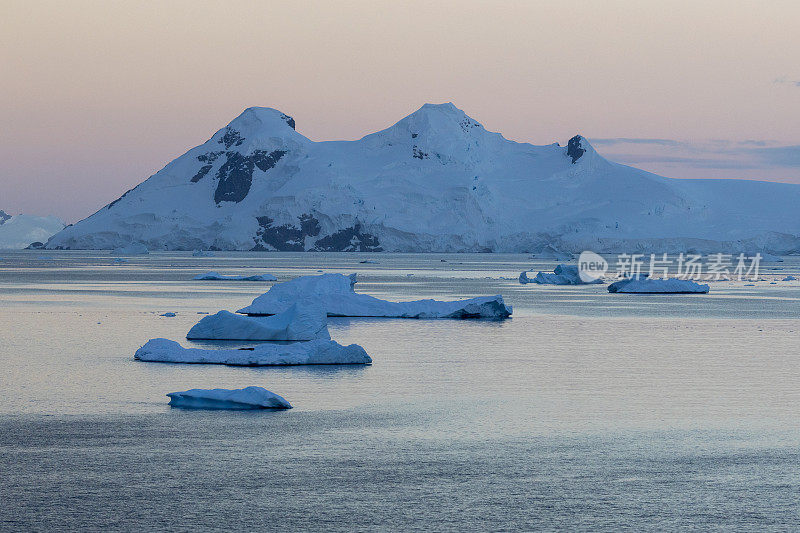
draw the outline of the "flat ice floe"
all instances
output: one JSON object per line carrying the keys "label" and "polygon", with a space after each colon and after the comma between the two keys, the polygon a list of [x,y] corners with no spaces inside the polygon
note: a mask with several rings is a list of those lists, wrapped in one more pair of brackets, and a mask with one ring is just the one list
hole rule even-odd
{"label": "flat ice floe", "polygon": [[149,254],[149,251],[145,245],[140,243],[131,243],[130,245],[115,248],[111,251],[111,255],[119,255],[123,256],[138,255],[145,255]]}
{"label": "flat ice floe", "polygon": [[193,278],[195,280],[208,281],[212,280],[223,281],[275,281],[278,279],[274,276],[269,274],[244,276],[230,275],[223,275],[213,271],[198,275]]}
{"label": "flat ice floe", "polygon": [[685,280],[673,278],[665,279],[652,279],[644,277],[638,277],[621,280],[613,283],[608,286],[608,291],[612,293],[670,294],[701,293],[709,293],[709,285],[705,284],[699,284],[690,280]]}
{"label": "flat ice floe", "polygon": [[522,284],[532,283],[554,285],[571,285],[594,284],[600,284],[604,282],[598,279],[587,282],[583,281],[579,274],[579,270],[577,265],[567,265],[561,264],[556,266],[553,273],[545,272],[539,272],[533,279],[527,278],[527,271],[521,273],[518,281]]}
{"label": "flat ice floe", "polygon": [[291,404],[282,397],[261,387],[251,386],[241,389],[192,389],[185,391],[169,393],[167,395],[170,399],[169,405],[182,408],[203,409],[292,409]]}
{"label": "flat ice floe", "polygon": [[474,298],[465,300],[447,302],[429,299],[405,302],[391,302],[355,292],[356,275],[324,274],[315,276],[302,276],[289,281],[273,285],[268,292],[256,298],[252,304],[236,312],[251,315],[271,315],[283,312],[295,303],[310,301],[322,305],[329,316],[350,317],[419,318],[506,318],[512,314],[512,307],[506,306],[501,295]]}
{"label": "flat ice floe", "polygon": [[344,346],[330,340],[318,340],[288,344],[262,344],[252,348],[240,349],[212,349],[184,348],[177,342],[162,338],[156,338],[149,341],[135,352],[134,358],[141,361],[175,363],[218,364],[241,366],[329,365],[336,364],[371,364],[372,360],[362,347],[355,344]]}
{"label": "flat ice floe", "polygon": [[330,336],[327,327],[327,317],[324,309],[318,305],[293,305],[282,313],[266,317],[248,317],[224,311],[203,318],[187,333],[187,339],[220,340],[282,341],[304,341],[320,339],[329,340]]}

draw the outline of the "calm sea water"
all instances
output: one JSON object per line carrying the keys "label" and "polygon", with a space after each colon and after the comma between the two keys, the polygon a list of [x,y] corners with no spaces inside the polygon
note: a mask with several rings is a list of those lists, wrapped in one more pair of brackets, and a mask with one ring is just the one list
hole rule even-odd
{"label": "calm sea water", "polygon": [[[0,267],[0,528],[11,530],[211,530],[222,529],[291,531],[350,530],[798,530],[800,519],[800,282],[769,282],[800,272],[800,258],[765,265],[761,283],[717,282],[705,296],[610,295],[603,286],[551,287],[518,284],[515,277],[524,269],[552,269],[554,263],[535,262],[524,255],[478,254],[353,254],[223,253],[207,259],[184,253],[160,253],[116,263],[104,252],[1,252]],[[191,282],[192,276],[210,270],[226,273],[274,273],[280,281],[318,272],[359,272],[358,291],[390,299],[457,298],[500,293],[515,307],[514,318],[505,322],[330,319],[330,331],[335,341],[362,344],[375,361],[370,367],[244,368],[135,362],[134,350],[154,336],[181,340],[203,312],[240,308],[269,287],[269,282]],[[285,396],[296,408],[285,412],[219,412],[168,408],[165,393],[195,387],[238,388],[256,384]]]}

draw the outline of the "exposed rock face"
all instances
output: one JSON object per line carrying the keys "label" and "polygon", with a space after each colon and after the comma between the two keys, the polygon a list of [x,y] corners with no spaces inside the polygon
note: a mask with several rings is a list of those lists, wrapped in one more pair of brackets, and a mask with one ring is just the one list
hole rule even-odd
{"label": "exposed rock face", "polygon": [[0,225],[4,223],[7,220],[11,218],[11,215],[8,215],[7,213],[2,210],[0,210]]}
{"label": "exposed rock face", "polygon": [[[90,217],[60,232],[46,243],[48,248],[114,248],[138,241],[151,249],[216,250],[474,252],[534,252],[548,246],[571,253],[585,250],[637,253],[754,251],[784,253],[800,249],[800,219],[795,212],[800,200],[800,186],[735,180],[672,180],[604,160],[580,134],[564,146],[517,143],[491,132],[451,104],[426,105],[388,128],[355,141],[313,142],[296,131],[294,118],[272,108],[249,108],[213,136]],[[730,213],[748,213],[734,218]]]}
{"label": "exposed rock face", "polygon": [[585,152],[586,150],[581,147],[582,136],[574,136],[568,141],[567,150],[567,154],[571,159],[573,164],[575,164]]}
{"label": "exposed rock face", "polygon": [[305,251],[304,245],[306,237],[315,237],[319,235],[320,231],[319,221],[309,214],[303,214],[298,217],[298,225],[289,224],[275,225],[274,220],[266,216],[256,217],[259,224],[259,229],[256,234],[255,243],[253,250],[267,250],[272,249],[280,251]]}

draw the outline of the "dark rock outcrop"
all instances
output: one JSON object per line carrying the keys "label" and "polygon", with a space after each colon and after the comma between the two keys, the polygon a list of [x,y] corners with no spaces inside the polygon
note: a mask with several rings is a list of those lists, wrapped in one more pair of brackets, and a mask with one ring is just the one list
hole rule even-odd
{"label": "dark rock outcrop", "polygon": [[568,141],[567,150],[567,155],[572,158],[572,163],[575,164],[585,152],[586,150],[581,147],[582,136],[576,135]]}
{"label": "dark rock outcrop", "polygon": [[303,214],[298,217],[299,225],[285,224],[276,226],[273,219],[267,216],[256,217],[260,226],[254,239],[255,245],[251,250],[260,251],[271,249],[282,251],[305,251],[304,245],[306,236],[314,237],[319,235],[321,229],[318,220],[310,214]]}
{"label": "dark rock outcrop", "polygon": [[253,171],[256,167],[265,172],[270,169],[285,155],[287,151],[279,150],[268,152],[261,150],[257,150],[251,155],[245,156],[238,152],[232,151],[226,153],[227,159],[217,172],[218,183],[214,196],[214,201],[218,204],[223,201],[240,202],[248,195],[252,182]]}
{"label": "dark rock outcrop", "polygon": [[314,249],[318,251],[344,251],[367,252],[377,252],[382,251],[378,238],[372,235],[363,232],[360,224],[357,221],[352,227],[343,229],[316,241]]}

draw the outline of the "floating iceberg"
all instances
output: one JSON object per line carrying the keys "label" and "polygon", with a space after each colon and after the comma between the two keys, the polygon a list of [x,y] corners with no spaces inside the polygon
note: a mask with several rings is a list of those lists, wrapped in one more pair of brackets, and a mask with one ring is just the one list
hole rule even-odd
{"label": "floating iceberg", "polygon": [[202,318],[187,334],[186,339],[207,340],[288,341],[300,341],[322,339],[329,340],[330,336],[327,327],[327,318],[325,310],[320,305],[292,305],[289,309],[282,313],[267,317],[249,317],[222,311]]}
{"label": "floating iceberg", "polygon": [[159,316],[166,317],[175,317],[177,316],[176,313],[172,312],[166,312],[164,313],[159,315]]}
{"label": "floating iceberg", "polygon": [[146,255],[150,253],[147,248],[144,244],[138,243],[132,243],[126,246],[114,248],[111,252],[111,255],[121,255],[125,256],[134,255]]}
{"label": "floating iceberg", "polygon": [[149,341],[135,352],[134,358],[142,361],[176,363],[219,364],[241,366],[327,365],[338,364],[371,364],[372,360],[361,346],[354,344],[345,347],[331,340],[318,340],[288,344],[262,344],[252,348],[236,349],[210,349],[184,348],[177,342],[162,338],[156,338]]}
{"label": "floating iceberg", "polygon": [[284,398],[261,387],[251,386],[241,389],[191,389],[186,391],[169,393],[167,395],[170,399],[169,405],[176,407],[198,409],[289,409],[293,407]]}
{"label": "floating iceberg", "polygon": [[598,279],[587,282],[583,281],[579,274],[579,270],[577,265],[568,265],[560,264],[555,268],[553,273],[539,272],[533,279],[527,278],[527,272],[522,272],[519,277],[519,282],[522,284],[532,283],[554,285],[568,285],[599,284],[604,282]]}
{"label": "floating iceberg", "polygon": [[227,275],[222,275],[213,271],[211,271],[204,274],[197,275],[192,279],[207,281],[211,280],[226,281],[275,281],[278,279],[274,276],[269,274],[245,276]]}
{"label": "floating iceberg", "polygon": [[345,276],[341,274],[325,274],[316,276],[302,276],[289,281],[273,285],[268,292],[256,298],[251,304],[237,312],[252,315],[271,315],[283,312],[295,303],[309,301],[321,304],[329,316],[404,318],[506,318],[512,314],[512,307],[506,306],[501,295],[474,298],[466,300],[446,302],[429,299],[406,302],[392,302],[379,299],[368,295],[355,293],[356,274]]}
{"label": "floating iceberg", "polygon": [[193,257],[215,257],[215,253],[213,251],[203,250],[195,250],[191,253]]}
{"label": "floating iceberg", "polygon": [[780,281],[793,281],[798,279],[791,275],[789,275],[787,276]]}
{"label": "floating iceberg", "polygon": [[667,279],[652,279],[642,276],[625,279],[613,283],[608,286],[608,291],[612,293],[672,294],[695,293],[709,293],[709,285],[696,283],[690,280],[685,280],[673,278]]}

